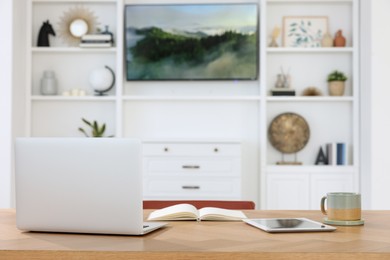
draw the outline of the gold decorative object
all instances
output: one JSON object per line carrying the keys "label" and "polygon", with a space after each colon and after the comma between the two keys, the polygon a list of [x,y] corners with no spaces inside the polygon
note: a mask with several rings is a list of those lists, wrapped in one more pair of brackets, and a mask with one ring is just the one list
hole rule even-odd
{"label": "gold decorative object", "polygon": [[322,96],[322,91],[315,87],[308,87],[305,89],[304,90],[302,94],[304,96]]}
{"label": "gold decorative object", "polygon": [[[96,32],[96,27],[99,23],[97,22],[97,18],[94,13],[90,10],[82,6],[71,7],[68,11],[65,11],[60,19],[59,24],[58,33],[62,40],[71,46],[78,46],[80,42],[80,39],[83,34],[90,34]],[[81,35],[77,32],[82,32]],[[75,26],[79,27],[81,28],[75,28]]]}
{"label": "gold decorative object", "polygon": [[278,47],[278,45],[276,39],[279,37],[281,30],[278,26],[275,26],[272,32],[271,37],[271,41],[269,45],[269,47]]}
{"label": "gold decorative object", "polygon": [[[268,130],[268,136],[272,146],[283,154],[287,154],[296,153],[301,150],[305,147],[309,140],[310,134],[310,130],[308,125],[305,119],[301,116],[295,113],[283,113],[274,118],[271,123]],[[302,164],[296,161],[290,163],[283,160],[277,164]]]}

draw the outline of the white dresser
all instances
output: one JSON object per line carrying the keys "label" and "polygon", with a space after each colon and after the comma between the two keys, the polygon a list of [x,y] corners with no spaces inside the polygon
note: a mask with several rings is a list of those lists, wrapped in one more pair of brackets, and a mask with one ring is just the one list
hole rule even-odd
{"label": "white dresser", "polygon": [[143,185],[144,199],[191,199],[195,200],[200,199],[212,199],[216,200],[223,199],[241,199],[241,146],[240,142],[228,141],[209,142],[203,141],[174,141],[145,141],[143,144],[143,169],[144,179]]}

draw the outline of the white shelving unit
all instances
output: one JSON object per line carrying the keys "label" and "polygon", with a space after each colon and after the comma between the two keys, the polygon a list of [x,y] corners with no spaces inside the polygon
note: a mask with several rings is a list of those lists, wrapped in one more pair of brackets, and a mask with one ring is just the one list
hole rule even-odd
{"label": "white shelving unit", "polygon": [[[26,83],[27,109],[26,136],[78,136],[78,126],[82,125],[81,118],[93,119],[107,123],[107,132],[119,136],[121,131],[121,87],[123,83],[122,76],[122,57],[123,25],[122,2],[114,0],[84,0],[80,1],[70,0],[31,0],[26,3],[28,8],[27,27],[27,70]],[[82,48],[70,46],[58,34],[58,29],[61,17],[65,17],[65,13],[71,9],[80,7],[90,11],[97,17],[97,27],[103,30],[105,25],[109,25],[109,30],[114,33],[115,46],[108,48]],[[116,76],[116,87],[105,96],[101,97],[94,96],[88,82],[89,73],[94,69],[106,66],[107,65],[114,69]],[[54,70],[58,83],[58,96],[44,96],[39,93],[40,79],[44,70]],[[55,37],[50,37],[50,47],[37,47],[37,38],[41,24],[48,19],[57,33]],[[79,89],[86,91],[87,96],[62,96],[61,92]]]}
{"label": "white shelving unit", "polygon": [[[260,5],[259,80],[249,81],[163,81],[159,82],[126,81],[124,74],[124,4],[152,4],[146,0],[28,0],[27,34],[26,117],[26,136],[83,136],[77,129],[82,126],[81,117],[107,123],[106,133],[118,137],[136,137],[146,140],[182,139],[187,140],[240,140],[242,151],[241,199],[254,200],[260,209],[285,207],[290,194],[285,195],[285,188],[302,193],[295,199],[306,198],[290,204],[291,208],[317,208],[314,202],[323,192],[338,189],[359,191],[359,107],[358,0],[249,0]],[[114,34],[115,46],[107,49],[85,49],[67,46],[58,36],[50,39],[51,47],[36,47],[36,40],[41,23],[49,19],[55,30],[64,12],[75,6],[82,6],[94,12],[101,28],[107,25]],[[272,29],[276,26],[282,27],[282,17],[291,15],[310,16],[328,16],[330,33],[334,34],[337,29],[342,29],[347,41],[347,46],[342,48],[273,48],[267,47]],[[278,166],[274,163],[280,159],[280,154],[270,145],[267,135],[268,125],[275,116],[284,112],[295,112],[305,117],[312,131],[308,145],[298,155],[298,159],[303,162],[303,166]],[[326,143],[339,141],[350,144],[350,159],[349,166],[315,166],[314,162],[320,146]],[[94,96],[88,85],[88,75],[94,69],[106,65],[114,69],[116,76],[116,86],[105,97]],[[82,97],[60,96],[41,96],[39,90],[39,81],[45,69],[54,69],[59,83],[59,92],[78,88],[86,91],[88,95]],[[291,97],[277,97],[268,95],[281,68],[289,69],[297,96]],[[347,73],[348,77],[346,94],[341,97],[332,97],[327,95],[326,76],[335,68]],[[307,86],[317,86],[325,95],[320,97],[302,97],[301,92]],[[178,3],[170,0],[162,0],[157,4]],[[244,0],[234,0],[229,2],[240,3]],[[227,3],[222,0],[218,0],[214,3]]]}
{"label": "white shelving unit", "polygon": [[[359,118],[359,91],[358,18],[358,1],[352,0],[343,1],[311,0],[301,1],[283,0],[269,0],[266,5],[267,13],[266,23],[267,35],[271,35],[274,26],[282,27],[283,16],[328,16],[329,32],[333,35],[340,28],[347,40],[347,47],[313,48],[301,48],[283,47],[281,41],[277,42],[281,47],[268,47],[266,51],[266,85],[262,93],[266,98],[264,125],[268,126],[273,118],[282,112],[294,112],[303,116],[309,124],[311,134],[309,142],[303,150],[297,153],[298,161],[304,162],[302,166],[275,165],[276,161],[281,161],[281,154],[274,149],[267,140],[267,132],[263,131],[260,144],[265,146],[261,157],[264,164],[262,168],[261,181],[262,192],[261,197],[262,207],[270,209],[318,209],[321,196],[330,191],[359,191],[359,185]],[[348,146],[350,155],[347,166],[322,165],[313,165],[320,147],[333,142],[345,142]],[[281,66],[285,71],[289,70],[292,77],[292,86],[298,96],[288,97],[270,96],[269,91],[275,84],[277,74],[281,72]],[[327,91],[326,78],[329,73],[335,69],[345,72],[349,79],[346,83],[346,94],[340,97],[329,96]],[[324,95],[316,97],[305,97],[301,95],[305,88],[310,86],[316,86]],[[293,161],[295,155],[285,156],[286,161]]]}

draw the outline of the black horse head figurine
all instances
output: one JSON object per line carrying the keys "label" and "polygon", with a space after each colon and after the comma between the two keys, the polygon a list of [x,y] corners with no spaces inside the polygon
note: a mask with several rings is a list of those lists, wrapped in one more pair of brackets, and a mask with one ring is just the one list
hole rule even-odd
{"label": "black horse head figurine", "polygon": [[53,35],[54,36],[56,35],[51,24],[50,25],[49,20],[45,21],[47,22],[44,22],[40,29],[38,37],[38,41],[37,46],[50,46],[49,41],[49,34]]}

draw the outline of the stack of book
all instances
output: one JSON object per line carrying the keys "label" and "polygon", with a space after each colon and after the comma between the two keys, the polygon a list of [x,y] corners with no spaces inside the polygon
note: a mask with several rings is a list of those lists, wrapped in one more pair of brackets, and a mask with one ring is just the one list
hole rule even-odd
{"label": "stack of book", "polygon": [[112,36],[108,34],[86,34],[81,37],[81,41],[79,46],[85,48],[99,48],[112,47]]}
{"label": "stack of book", "polygon": [[271,90],[271,95],[274,96],[295,96],[296,94],[295,95],[295,90],[290,88],[274,88],[272,89]]}
{"label": "stack of book", "polygon": [[328,165],[348,165],[348,158],[347,147],[345,143],[328,143],[326,146]]}

